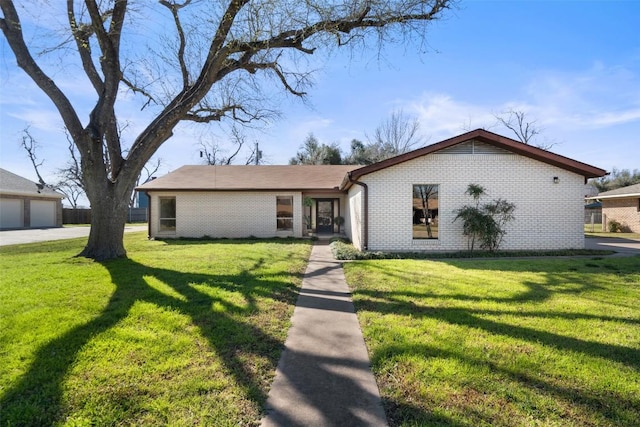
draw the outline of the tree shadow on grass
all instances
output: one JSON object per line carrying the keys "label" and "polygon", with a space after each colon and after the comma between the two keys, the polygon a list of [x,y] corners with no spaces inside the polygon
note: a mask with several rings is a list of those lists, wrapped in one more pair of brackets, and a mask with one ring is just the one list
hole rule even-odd
{"label": "tree shadow on grass", "polygon": [[[69,330],[38,349],[28,370],[14,386],[6,390],[0,401],[1,422],[5,425],[37,426],[52,425],[64,420],[65,416],[62,399],[64,381],[85,345],[98,335],[105,332],[127,317],[133,305],[139,301],[149,302],[160,307],[173,309],[188,317],[207,341],[210,347],[221,359],[226,369],[243,391],[247,399],[254,401],[259,409],[266,400],[266,386],[243,362],[239,356],[243,354],[251,354],[267,360],[270,368],[274,373],[284,342],[269,335],[256,326],[238,320],[238,315],[246,317],[257,312],[256,298],[269,298],[293,306],[297,295],[297,287],[293,284],[272,279],[258,270],[262,261],[236,275],[219,275],[195,274],[147,266],[128,259],[106,261],[102,265],[107,269],[116,288],[103,311],[92,320]],[[203,285],[241,294],[244,302],[241,306],[199,290],[190,284]],[[150,276],[171,287],[182,298],[176,298],[151,287],[146,281]],[[212,311],[213,303],[225,309]]]}
{"label": "tree shadow on grass", "polygon": [[[434,291],[428,286],[381,291],[357,288],[353,291],[356,310],[374,313],[376,317],[387,315],[405,315],[409,319],[432,319],[445,324],[481,330],[486,333],[556,349],[564,352],[581,354],[623,364],[635,372],[640,371],[640,350],[630,346],[592,341],[585,338],[568,336],[541,328],[504,323],[487,317],[504,315],[526,318],[558,318],[568,320],[587,320],[617,322],[633,326],[640,324],[640,319],[573,312],[543,311],[544,303],[557,295],[581,295],[605,290],[607,284],[596,280],[594,275],[580,274],[578,270],[598,267],[612,271],[612,265],[578,265],[575,270],[547,272],[542,282],[524,281],[522,291],[511,295],[477,295],[460,292],[453,287],[450,291],[440,288]],[[445,358],[456,359],[465,364],[476,366],[486,366],[490,372],[508,378],[535,393],[541,392],[568,406],[577,405],[597,414],[612,425],[633,425],[640,412],[640,402],[624,392],[591,390],[577,385],[562,385],[529,372],[501,366],[493,361],[475,358],[462,348],[457,353],[435,347],[408,342],[379,347],[372,354],[373,367],[391,360],[405,360],[407,356],[416,355],[423,358]],[[437,417],[420,405],[415,405],[401,397],[382,397],[391,425],[458,425],[454,419]],[[515,263],[508,266],[507,271],[529,271],[529,265]],[[637,269],[632,267],[615,270],[618,275],[637,275]],[[456,268],[478,268],[470,263],[454,262]],[[469,306],[468,302],[489,302],[488,308]],[[477,423],[492,423],[478,413]],[[402,274],[399,270],[392,273],[402,283]],[[495,303],[504,304],[505,310],[496,309]],[[522,311],[520,304],[535,304]],[[366,274],[358,279],[364,283],[368,280]],[[373,274],[385,275],[383,268]],[[535,311],[529,309],[538,306],[542,309]],[[463,418],[470,421],[469,412]],[[463,306],[455,306],[458,300]]]}
{"label": "tree shadow on grass", "polygon": [[[425,358],[454,359],[464,364],[487,368],[493,373],[518,383],[531,392],[536,393],[542,392],[553,397],[554,401],[580,406],[589,411],[597,412],[610,421],[615,425],[635,425],[637,415],[640,411],[640,401],[619,395],[612,391],[607,393],[593,392],[582,387],[563,387],[536,375],[501,366],[493,361],[473,357],[462,349],[458,351],[441,349],[434,346],[419,344],[408,344],[386,346],[378,350],[372,359],[372,366],[391,356],[417,356]],[[467,422],[460,423],[451,418],[435,415],[419,405],[412,405],[399,399],[383,398],[383,404],[387,412],[390,425],[407,425],[450,426],[469,425],[469,418],[473,419],[470,424],[501,424],[479,413],[474,413],[470,407],[463,408]],[[506,424],[519,424],[516,419],[507,420]],[[477,390],[482,393],[491,393],[491,391]]]}
{"label": "tree shadow on grass", "polygon": [[[635,369],[640,369],[640,350],[619,345],[599,343],[557,334],[538,329],[513,325],[487,319],[482,317],[490,313],[496,315],[508,313],[522,317],[530,316],[529,311],[507,310],[503,312],[492,310],[469,308],[433,306],[414,303],[422,298],[448,300],[509,303],[543,303],[555,295],[575,295],[599,290],[603,287],[594,281],[572,273],[547,273],[545,277],[545,284],[528,281],[523,282],[525,289],[521,292],[509,297],[477,297],[473,295],[456,293],[423,293],[404,290],[383,292],[364,290],[356,290],[354,294],[367,296],[371,299],[357,299],[356,305],[358,309],[384,314],[408,313],[413,317],[429,317],[456,325],[482,329],[491,333],[539,343],[562,350],[569,350],[622,363]],[[557,316],[565,318],[589,318],[603,321],[612,320],[633,324],[635,319],[622,319],[609,316],[583,316],[571,312]]]}

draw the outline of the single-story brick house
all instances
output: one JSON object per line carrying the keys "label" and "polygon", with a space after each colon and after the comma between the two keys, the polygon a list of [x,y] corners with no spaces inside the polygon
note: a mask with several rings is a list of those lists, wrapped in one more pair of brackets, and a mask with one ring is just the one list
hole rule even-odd
{"label": "single-story brick house", "polygon": [[484,186],[490,199],[502,198],[516,205],[515,220],[509,223],[502,248],[507,250],[536,249],[583,248],[584,186],[586,179],[606,175],[605,170],[479,129],[367,166],[187,166],[138,187],[150,196],[149,237],[244,237],[303,236],[307,234],[306,221],[315,233],[344,233],[359,249],[397,251],[454,251],[467,249],[460,222],[454,222],[455,210],[473,201],[464,193],[471,182]]}
{"label": "single-story brick house", "polygon": [[640,233],[640,183],[600,193],[596,196],[588,197],[587,200],[599,200],[602,204],[602,222],[603,230],[608,230],[608,224],[612,221],[617,221],[622,227],[623,231],[628,231],[636,233]]}
{"label": "single-story brick house", "polygon": [[0,168],[0,229],[43,228],[62,226],[62,203],[63,195],[55,191],[6,170]]}

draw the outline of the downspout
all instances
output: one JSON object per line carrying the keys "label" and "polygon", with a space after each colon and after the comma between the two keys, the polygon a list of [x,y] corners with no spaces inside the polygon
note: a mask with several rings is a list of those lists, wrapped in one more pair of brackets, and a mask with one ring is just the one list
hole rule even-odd
{"label": "downspout", "polygon": [[151,197],[147,191],[142,192],[147,196],[148,200],[147,214],[148,232],[148,239],[151,239],[151,229],[152,209],[152,204]]}
{"label": "downspout", "polygon": [[368,187],[365,183],[352,179],[352,172],[348,172],[347,174],[349,182],[360,186],[363,188],[364,198],[364,205],[363,220],[364,224],[363,231],[364,236],[363,237],[363,250],[368,250]]}

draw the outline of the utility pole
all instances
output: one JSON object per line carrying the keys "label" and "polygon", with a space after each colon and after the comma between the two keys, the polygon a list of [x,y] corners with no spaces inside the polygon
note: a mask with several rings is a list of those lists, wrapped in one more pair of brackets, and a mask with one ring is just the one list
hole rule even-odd
{"label": "utility pole", "polygon": [[261,153],[259,150],[259,145],[257,141],[255,144],[255,165],[259,165],[259,164],[261,157]]}

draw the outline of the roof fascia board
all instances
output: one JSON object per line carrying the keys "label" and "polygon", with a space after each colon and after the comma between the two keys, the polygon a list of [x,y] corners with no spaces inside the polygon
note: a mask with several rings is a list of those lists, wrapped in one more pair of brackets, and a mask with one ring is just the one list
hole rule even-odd
{"label": "roof fascia board", "polygon": [[[442,150],[469,140],[476,139],[494,146],[567,170],[589,178],[604,176],[607,172],[602,169],[529,145],[514,140],[482,129],[477,129],[413,151],[370,165],[352,171],[351,178],[356,179],[364,175],[429,154]],[[347,190],[350,186],[349,179],[346,175],[340,187]]]}
{"label": "roof fascia board", "polygon": [[599,199],[597,200],[604,199],[627,198],[631,198],[640,197],[640,193],[629,193],[625,194],[614,195],[602,196],[594,196],[586,198],[587,199],[592,200]]}
{"label": "roof fascia board", "polygon": [[309,192],[318,193],[344,193],[344,191],[338,188],[331,189],[323,188],[305,188],[301,189],[297,188],[268,188],[264,189],[248,188],[227,189],[195,188],[152,188],[136,187],[135,190],[148,193],[155,192],[296,192],[311,193]]}
{"label": "roof fascia board", "polygon": [[57,193],[33,193],[16,191],[8,190],[0,190],[0,196],[3,195],[19,196],[23,197],[32,198],[55,199],[64,199],[65,197],[64,195]]}

